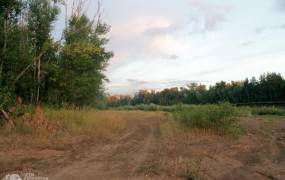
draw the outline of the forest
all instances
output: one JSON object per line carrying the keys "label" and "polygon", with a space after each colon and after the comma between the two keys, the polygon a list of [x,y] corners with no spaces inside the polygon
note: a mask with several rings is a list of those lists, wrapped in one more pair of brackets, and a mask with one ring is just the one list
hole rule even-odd
{"label": "forest", "polygon": [[88,18],[84,13],[80,4],[72,9],[71,15],[66,15],[65,22],[65,27],[59,40],[54,39],[52,35],[54,24],[65,5],[64,1],[54,0],[0,0],[0,7],[0,109],[5,110],[14,103],[16,98],[26,104],[50,104],[55,106],[68,105],[82,106],[87,105],[94,106],[103,99],[103,83],[106,79],[103,73],[109,59],[113,56],[112,52],[107,50],[105,46],[109,41],[105,36],[111,28],[101,20],[100,9],[100,5],[93,19]]}
{"label": "forest", "polygon": [[221,102],[229,102],[233,104],[239,104],[262,103],[270,102],[273,103],[281,103],[285,101],[285,81],[284,77],[280,74],[276,73],[265,73],[257,79],[253,77],[249,80],[248,78],[243,81],[233,81],[229,83],[222,81],[217,83],[213,85],[208,88],[206,85],[195,83],[190,84],[186,87],[177,87],[165,89],[161,91],[147,90],[142,90],[137,93],[133,96],[110,96],[108,99],[108,104],[115,107],[125,105],[152,104],[162,105],[167,106],[173,105],[181,103],[186,104],[213,104]]}

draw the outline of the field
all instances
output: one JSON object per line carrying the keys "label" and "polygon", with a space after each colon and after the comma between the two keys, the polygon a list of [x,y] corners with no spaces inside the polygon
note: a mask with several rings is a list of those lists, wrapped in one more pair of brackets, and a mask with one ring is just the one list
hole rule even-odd
{"label": "field", "polygon": [[171,111],[153,110],[144,111],[135,109],[129,110],[104,110],[100,111],[92,109],[76,110],[62,109],[58,110],[47,108],[36,108],[32,115],[27,114],[13,123],[7,123],[0,129],[0,174],[5,174],[12,171],[32,171],[56,180],[85,179],[227,179],[285,179],[285,117],[282,109],[272,108],[237,108],[228,104],[210,105],[186,107],[174,107],[177,109]]}

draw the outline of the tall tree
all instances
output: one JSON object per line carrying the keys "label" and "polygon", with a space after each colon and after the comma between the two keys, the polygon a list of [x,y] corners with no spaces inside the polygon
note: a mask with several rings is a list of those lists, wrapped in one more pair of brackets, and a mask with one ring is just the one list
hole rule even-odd
{"label": "tall tree", "polygon": [[69,25],[65,31],[64,36],[65,42],[62,50],[61,57],[60,66],[62,70],[61,81],[62,97],[61,101],[71,103],[76,105],[93,104],[98,97],[102,96],[102,85],[104,80],[106,79],[103,73],[102,73],[106,66],[108,61],[112,56],[112,52],[108,52],[105,47],[105,44],[109,41],[103,37],[109,30],[109,26],[100,22],[100,18],[98,21],[90,20],[86,15],[78,13],[72,16],[69,21]]}
{"label": "tall tree", "polygon": [[29,0],[28,7],[29,5],[28,19],[29,37],[32,48],[32,52],[34,56],[34,62],[33,81],[34,79],[33,87],[31,90],[31,101],[38,105],[40,96],[41,78],[42,80],[41,73],[41,67],[42,63],[46,63],[49,59],[47,51],[53,44],[52,38],[50,33],[52,29],[52,24],[56,19],[59,12],[59,9],[57,5],[58,0]]}

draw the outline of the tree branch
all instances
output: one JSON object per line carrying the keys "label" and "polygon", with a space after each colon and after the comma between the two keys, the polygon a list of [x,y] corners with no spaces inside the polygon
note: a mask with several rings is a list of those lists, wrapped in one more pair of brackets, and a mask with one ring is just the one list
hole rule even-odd
{"label": "tree branch", "polygon": [[26,72],[27,70],[28,72],[29,68],[31,68],[36,60],[40,58],[41,58],[44,53],[43,51],[41,54],[40,52],[40,55],[36,57],[32,60],[32,63],[27,66],[21,73],[19,73],[13,82],[13,86],[15,86],[15,84],[20,80],[18,79],[22,79],[21,78]]}

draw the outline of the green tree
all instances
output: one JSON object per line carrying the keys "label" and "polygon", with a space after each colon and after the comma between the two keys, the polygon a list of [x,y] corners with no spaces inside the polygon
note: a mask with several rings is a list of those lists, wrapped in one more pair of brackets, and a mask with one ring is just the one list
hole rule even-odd
{"label": "green tree", "polygon": [[29,8],[28,15],[28,19],[29,39],[31,44],[33,57],[35,57],[31,63],[34,63],[33,76],[33,87],[31,90],[31,99],[35,104],[39,104],[40,93],[40,89],[43,84],[41,80],[43,79],[41,69],[44,63],[49,63],[53,60],[49,59],[54,57],[53,56],[49,56],[50,54],[46,52],[53,46],[53,42],[50,33],[52,29],[52,24],[56,19],[56,18],[59,13],[59,9],[56,0],[29,0],[28,3]]}
{"label": "green tree", "polygon": [[95,100],[101,97],[103,92],[103,88],[102,86],[103,82],[106,78],[102,72],[105,68],[109,59],[111,58],[113,54],[105,49],[105,44],[109,41],[103,37],[109,30],[109,26],[103,24],[99,21],[96,25],[86,15],[73,15],[69,21],[69,25],[64,34],[65,43],[62,49],[60,65],[61,71],[61,76],[60,87],[62,91],[61,94],[61,101],[80,106],[87,104],[87,105],[91,105],[95,103]]}

